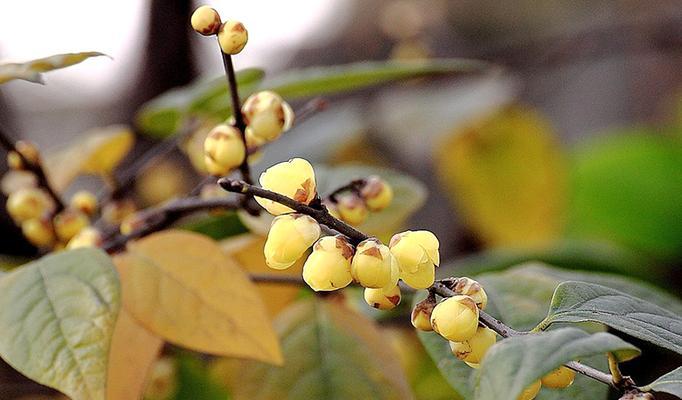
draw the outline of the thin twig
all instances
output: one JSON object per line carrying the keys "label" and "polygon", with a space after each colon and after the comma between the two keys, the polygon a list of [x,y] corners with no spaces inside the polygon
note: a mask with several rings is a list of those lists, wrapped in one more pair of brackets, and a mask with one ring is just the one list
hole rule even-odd
{"label": "thin twig", "polygon": [[260,283],[285,284],[299,286],[303,286],[305,283],[300,275],[294,276],[275,274],[250,274],[250,278],[253,282]]}
{"label": "thin twig", "polygon": [[24,166],[24,168],[35,175],[37,179],[38,186],[42,187],[54,201],[56,206],[55,212],[58,213],[64,209],[65,207],[60,195],[56,192],[50,183],[42,166],[42,160],[38,160],[35,164],[25,157],[22,153],[18,151],[15,145],[9,137],[5,130],[0,125],[0,145],[8,152],[12,151],[19,155]]}
{"label": "thin twig", "polygon": [[247,183],[243,181],[225,178],[221,178],[217,183],[224,189],[231,192],[268,199],[286,206],[300,213],[305,214],[313,218],[319,223],[324,225],[331,229],[348,237],[352,243],[356,245],[361,242],[369,238],[369,236],[357,230],[351,226],[331,216],[322,204],[319,209],[296,201],[288,197]]}
{"label": "thin twig", "polygon": [[[241,103],[238,91],[236,76],[232,60],[231,55],[224,53],[221,48],[221,53],[224,67],[228,82],[229,87],[233,113],[235,123],[234,125],[239,131],[243,142],[246,147],[246,125],[241,110]],[[250,172],[250,167],[246,156],[239,167],[243,181],[250,184],[253,182]]]}
{"label": "thin twig", "polygon": [[109,253],[113,253],[123,249],[128,241],[141,237],[164,228],[168,226],[182,217],[198,211],[214,209],[218,208],[223,209],[236,209],[240,206],[239,202],[229,198],[221,198],[203,199],[195,197],[191,197],[172,201],[162,206],[142,211],[140,215],[141,220],[144,221],[144,225],[140,228],[127,235],[118,235],[108,240],[103,244],[102,248]]}

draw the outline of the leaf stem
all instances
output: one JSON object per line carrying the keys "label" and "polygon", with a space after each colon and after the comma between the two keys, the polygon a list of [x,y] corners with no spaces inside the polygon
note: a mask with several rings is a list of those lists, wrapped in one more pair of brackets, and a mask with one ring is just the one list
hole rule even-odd
{"label": "leaf stem", "polygon": [[42,160],[39,159],[36,163],[31,162],[18,151],[15,145],[6,132],[4,128],[0,125],[0,145],[8,152],[13,151],[18,154],[21,159],[22,163],[28,171],[32,173],[36,176],[38,185],[39,186],[45,189],[48,194],[53,200],[55,202],[56,208],[55,212],[58,213],[64,209],[65,207],[61,197],[51,185],[43,168],[42,164]]}

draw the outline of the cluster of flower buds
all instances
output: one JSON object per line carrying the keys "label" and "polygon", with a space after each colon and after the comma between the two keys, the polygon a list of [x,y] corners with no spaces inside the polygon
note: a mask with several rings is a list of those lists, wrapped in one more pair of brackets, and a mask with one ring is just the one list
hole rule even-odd
{"label": "cluster of flower buds", "polygon": [[356,181],[340,192],[332,195],[323,202],[328,211],[335,217],[351,225],[356,226],[360,225],[367,220],[370,211],[375,212],[381,211],[390,205],[393,199],[393,191],[390,185],[378,176],[370,176],[368,178]]}
{"label": "cluster of flower buds", "polygon": [[[412,312],[411,321],[415,328],[424,331],[434,331],[449,341],[450,348],[454,356],[463,361],[469,366],[478,369],[486,353],[496,342],[496,333],[479,322],[479,313],[486,308],[488,300],[487,295],[480,283],[467,277],[463,277],[448,280],[447,285],[456,295],[444,299],[438,303],[434,294],[430,292],[427,298],[416,304]],[[543,385],[549,388],[564,388],[571,385],[575,377],[575,372],[567,367],[562,366],[526,388],[517,399],[522,400],[533,400]]]}
{"label": "cluster of flower buds", "polygon": [[[272,223],[264,248],[266,263],[273,269],[286,269],[306,254],[312,245],[312,251],[303,266],[303,279],[314,291],[333,291],[347,286],[353,281],[365,287],[364,298],[371,307],[386,310],[394,308],[400,301],[401,297],[398,282],[402,278],[407,284],[417,288],[425,288],[434,283],[435,266],[439,264],[438,241],[432,233],[425,231],[407,231],[393,236],[390,247],[383,244],[376,238],[368,238],[355,246],[343,235],[321,237],[322,231],[317,221],[309,216],[296,213],[290,208],[272,200],[256,197],[256,201],[270,213],[276,216]],[[314,169],[307,160],[296,158],[270,167],[260,177],[259,182],[263,188],[280,194],[307,205],[318,199]],[[372,189],[366,200],[376,210],[386,206],[392,194],[385,194],[389,187],[378,178],[373,177],[362,181],[370,183],[360,188],[361,193],[366,186]],[[376,190],[377,181],[383,189]]]}
{"label": "cluster of flower buds", "polygon": [[[97,199],[92,193],[85,191],[79,191],[73,195],[70,202],[66,208],[55,214],[57,208],[54,200],[45,189],[37,186],[38,179],[30,179],[29,184],[17,188],[9,193],[6,208],[10,216],[17,225],[21,227],[23,234],[28,241],[39,248],[54,249],[82,245],[87,241],[79,235],[90,223],[90,217],[97,211]],[[28,168],[27,163],[37,166],[41,159],[37,148],[29,142],[20,141],[15,144],[16,151],[8,152],[7,163],[11,170],[20,171]],[[91,228],[88,242],[94,243],[93,231]],[[22,172],[32,174],[29,170]]]}
{"label": "cluster of flower buds", "polygon": [[222,51],[226,54],[232,55],[237,54],[243,50],[248,40],[248,32],[241,22],[233,20],[222,22],[220,16],[216,10],[207,6],[201,6],[194,11],[191,17],[191,25],[195,31],[205,36],[217,35],[219,44]]}

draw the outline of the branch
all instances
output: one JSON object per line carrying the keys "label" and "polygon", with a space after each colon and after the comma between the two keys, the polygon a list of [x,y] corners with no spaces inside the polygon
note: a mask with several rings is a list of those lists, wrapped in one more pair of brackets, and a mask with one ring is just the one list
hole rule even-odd
{"label": "branch", "polygon": [[222,188],[229,192],[238,193],[249,196],[255,196],[271,200],[286,206],[299,213],[307,215],[311,217],[321,224],[331,229],[348,237],[353,244],[356,245],[370,237],[357,230],[351,226],[331,216],[323,205],[318,208],[314,208],[310,206],[296,201],[288,197],[247,183],[243,181],[222,178],[217,182]]}
{"label": "branch", "polygon": [[[224,53],[221,48],[221,53],[224,67],[228,82],[232,104],[233,114],[235,122],[234,126],[239,130],[242,141],[246,148],[246,125],[241,110],[241,104],[238,91],[236,76],[231,55]],[[239,167],[242,178],[246,183],[251,184],[253,181],[250,172],[250,168],[247,157],[246,156]]]}
{"label": "branch", "polygon": [[46,190],[48,194],[56,204],[56,208],[55,212],[58,213],[63,210],[65,206],[59,194],[54,189],[49,182],[44,170],[42,167],[42,160],[34,163],[24,157],[22,153],[18,151],[15,145],[4,130],[3,127],[0,127],[0,145],[8,152],[12,151],[19,155],[23,164],[25,169],[32,173],[36,176],[38,185]]}
{"label": "branch", "polygon": [[258,283],[286,284],[290,285],[301,286],[305,285],[305,282],[300,275],[294,276],[290,276],[278,274],[249,274],[250,278],[253,282]]}
{"label": "branch", "polygon": [[146,222],[144,226],[127,235],[117,235],[109,239],[103,244],[102,248],[109,253],[113,253],[123,249],[128,241],[141,237],[162,229],[170,225],[182,217],[198,211],[217,208],[226,209],[238,209],[241,204],[233,199],[225,198],[202,199],[195,197],[191,197],[172,201],[162,206],[142,211],[139,214],[141,219]]}

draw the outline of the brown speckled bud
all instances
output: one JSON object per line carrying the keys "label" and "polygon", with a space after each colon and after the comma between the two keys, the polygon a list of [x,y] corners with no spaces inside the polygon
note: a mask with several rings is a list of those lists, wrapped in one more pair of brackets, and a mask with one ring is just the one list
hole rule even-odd
{"label": "brown speckled bud", "polygon": [[215,35],[219,32],[221,24],[221,18],[216,10],[207,6],[201,6],[195,10],[191,17],[191,25],[195,31],[205,36]]}
{"label": "brown speckled bud", "polygon": [[218,33],[218,38],[221,49],[226,54],[234,55],[240,53],[245,46],[248,40],[248,33],[242,22],[231,20],[222,24]]}

